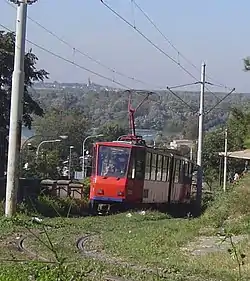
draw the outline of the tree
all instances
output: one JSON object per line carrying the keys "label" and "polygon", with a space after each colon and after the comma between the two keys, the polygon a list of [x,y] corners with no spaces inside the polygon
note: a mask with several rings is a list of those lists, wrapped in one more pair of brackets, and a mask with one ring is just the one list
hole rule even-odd
{"label": "tree", "polygon": [[249,71],[250,69],[250,57],[247,57],[243,59],[244,65],[244,67],[245,71]]}
{"label": "tree", "polygon": [[[26,156],[23,160],[24,160],[22,164],[22,174],[23,176],[29,178],[27,177],[47,178],[56,179],[60,178],[60,173],[62,169],[62,164],[60,161],[60,157],[58,149],[49,150],[44,148],[38,158],[36,158],[34,153],[27,155]],[[25,169],[25,164],[28,164],[26,168]]]}
{"label": "tree", "polygon": [[198,135],[198,118],[196,117],[189,117],[184,126],[183,133],[184,138],[190,139],[193,140],[197,139]]}
{"label": "tree", "polygon": [[[224,129],[220,128],[212,132],[206,134],[204,139],[203,154],[203,162],[205,174],[206,181],[210,181],[211,184],[212,179],[218,178],[219,173],[219,166],[220,162],[218,153],[224,151]],[[241,150],[245,149],[245,142],[249,135],[249,129],[250,113],[237,108],[232,108],[227,124],[228,134],[228,151],[232,151]],[[228,164],[228,169],[233,171],[239,168],[241,169],[241,161],[237,160],[229,159]]]}
{"label": "tree", "polygon": [[247,110],[245,110],[237,108],[232,108],[230,116],[228,122],[228,126],[230,129],[231,134],[233,134],[234,140],[235,149],[233,150],[241,148],[245,148],[245,143],[248,138],[249,138],[250,132],[250,112]]}
{"label": "tree", "polygon": [[[14,65],[15,36],[14,32],[8,32],[0,31],[0,113],[1,111],[0,120],[0,178],[4,174],[6,158],[7,146],[7,139],[9,127],[10,107],[11,98],[12,76]],[[24,126],[31,128],[32,122],[32,115],[36,115],[43,116],[43,110],[36,101],[35,102],[29,94],[28,89],[32,86],[35,81],[42,81],[48,77],[48,73],[43,69],[37,70],[36,66],[38,59],[32,52],[31,48],[25,55],[24,72],[25,70],[24,89],[23,118],[23,122]]]}
{"label": "tree", "polygon": [[101,128],[99,129],[98,134],[104,134],[105,137],[104,138],[105,141],[113,141],[117,140],[119,136],[125,135],[129,132],[128,131],[125,127],[123,127],[117,123],[113,122],[109,122]]}
{"label": "tree", "polygon": [[38,118],[35,122],[35,131],[37,135],[42,135],[44,139],[56,139],[63,135],[69,136],[66,140],[62,140],[61,144],[58,146],[61,152],[60,157],[65,160],[69,154],[69,148],[72,144],[74,146],[74,150],[79,156],[82,155],[82,143],[87,134],[89,127],[89,123],[83,113],[79,110],[69,110],[65,111],[58,109],[51,109],[42,117]]}

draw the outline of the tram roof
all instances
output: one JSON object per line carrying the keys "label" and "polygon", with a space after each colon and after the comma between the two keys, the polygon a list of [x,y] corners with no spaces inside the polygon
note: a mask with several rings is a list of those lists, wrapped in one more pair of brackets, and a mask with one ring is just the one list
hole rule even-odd
{"label": "tram roof", "polygon": [[167,148],[156,148],[148,146],[139,145],[129,141],[112,141],[108,142],[96,142],[97,146],[98,145],[121,147],[128,147],[126,148],[136,147],[145,148],[151,151],[160,152],[168,154],[172,154],[180,158],[182,158],[188,160],[189,160],[188,158],[184,156],[181,152],[175,149]]}
{"label": "tram roof", "polygon": [[145,147],[141,145],[137,145],[132,142],[126,141],[112,141],[110,142],[96,142],[97,145],[113,146],[120,147],[134,147],[132,146],[141,147]]}

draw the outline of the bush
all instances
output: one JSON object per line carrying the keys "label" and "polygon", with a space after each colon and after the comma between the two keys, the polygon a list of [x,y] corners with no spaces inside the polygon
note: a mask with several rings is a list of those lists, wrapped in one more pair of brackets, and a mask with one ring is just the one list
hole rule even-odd
{"label": "bush", "polygon": [[88,177],[89,178],[85,178],[82,182],[84,186],[84,198],[87,202],[89,200],[90,184],[90,178]]}
{"label": "bush", "polygon": [[18,204],[18,212],[27,215],[35,214],[39,214],[43,216],[50,217],[63,216],[63,217],[67,216],[67,217],[71,215],[76,216],[82,215],[87,207],[86,200],[77,200],[69,198],[62,198],[52,197],[45,195],[39,195],[38,199],[26,201]]}
{"label": "bush", "polygon": [[240,219],[245,216],[250,216],[250,189],[248,186],[249,178],[246,178],[231,186],[229,191],[228,189],[226,193],[222,192],[217,192],[214,196],[214,200],[208,203],[208,208],[203,217],[203,218],[211,223],[216,227],[222,227],[226,220],[231,219],[236,219],[234,220]]}

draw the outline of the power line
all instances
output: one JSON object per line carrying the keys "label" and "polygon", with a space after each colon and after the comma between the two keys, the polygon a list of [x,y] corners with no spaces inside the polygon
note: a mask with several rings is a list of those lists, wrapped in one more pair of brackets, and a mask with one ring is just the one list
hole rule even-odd
{"label": "power line", "polygon": [[195,108],[194,108],[186,102],[180,97],[175,93],[168,87],[167,86],[167,90],[171,93],[177,98],[180,100],[190,108],[191,108],[194,113]]}
{"label": "power line", "polygon": [[[26,41],[38,48],[46,52],[55,57],[73,65],[81,69],[91,73],[99,77],[109,81],[118,85],[126,89],[130,89],[131,91],[130,87],[115,80],[98,73],[82,66],[74,62],[64,58],[61,56],[37,44],[27,39],[26,40]],[[167,90],[184,104],[190,108],[193,112],[194,113],[198,113],[194,111],[196,110],[196,109],[190,105],[174,92],[172,91],[170,87],[167,86],[166,89],[161,89],[163,90]],[[209,113],[215,108],[224,100],[235,91],[235,87],[227,94],[221,99],[216,103],[216,105],[206,112],[205,115]],[[3,51],[9,54],[15,55],[14,54],[14,52],[10,52],[5,50],[5,49],[0,48],[0,51]],[[11,30],[5,26],[1,24],[0,25],[1,27],[9,31],[9,32],[13,32]],[[138,95],[140,95],[144,96],[143,94],[134,90]],[[148,99],[155,103],[162,104],[159,102],[157,102],[151,99]],[[179,85],[182,86],[187,86],[185,85]],[[192,84],[197,84],[195,83],[194,83]]]}
{"label": "power line", "polygon": [[[91,73],[99,77],[109,81],[118,85],[126,89],[131,89],[128,86],[108,77],[89,69],[61,56],[27,39],[26,40],[27,42],[55,57],[64,61],[81,69]],[[172,91],[170,87],[167,86],[166,88],[162,88],[162,90],[167,90],[184,104],[190,108],[193,112],[194,113],[198,113],[194,111],[195,109],[179,96],[174,92]],[[232,91],[220,100],[218,102],[214,107],[207,112],[205,113],[207,114],[211,111],[217,106],[233,92],[234,92],[235,88]],[[14,32],[12,30],[1,24],[0,25],[1,27],[10,32]],[[0,50],[5,51],[5,52],[10,54],[12,52],[9,52],[1,48]],[[154,100],[150,99],[153,102],[160,104],[159,102],[155,102]],[[137,92],[137,94],[142,95],[144,94],[142,94]],[[184,85],[179,85],[182,86]]]}
{"label": "power line", "polygon": [[[50,34],[58,40],[72,49],[74,53],[77,52],[83,56],[86,57],[92,61],[105,68],[113,73],[142,84],[147,85],[148,85],[161,89],[165,89],[165,88],[150,84],[141,80],[131,77],[108,66],[107,66],[96,59],[87,54],[88,53],[83,52],[65,40],[63,39],[52,31],[47,28],[37,21],[28,16],[29,19],[41,28]],[[4,1],[13,8],[16,9],[16,7],[14,6],[6,0]],[[139,8],[139,6],[134,0],[130,0],[133,1],[130,3],[134,4],[133,3]],[[210,92],[218,99],[214,93],[207,88],[206,89]],[[200,82],[196,82],[189,85],[198,84]],[[186,85],[180,85],[179,87],[182,87]],[[134,28],[136,28],[135,23],[134,24]],[[113,78],[112,81],[116,81]],[[121,85],[121,82],[120,84],[117,85]],[[73,63],[72,60],[71,63]],[[118,83],[114,82],[115,83],[117,84]],[[145,15],[146,17],[146,12]],[[150,18],[149,19],[151,22]]]}
{"label": "power line", "polygon": [[233,88],[230,92],[226,94],[223,98],[218,101],[218,103],[217,103],[209,110],[205,113],[207,115],[208,114],[215,108],[224,100],[235,91],[235,88]]}
{"label": "power line", "polygon": [[[118,71],[115,69],[108,66],[104,64],[98,60],[94,58],[85,52],[82,51],[75,47],[71,44],[59,36],[54,32],[50,30],[37,21],[32,18],[28,16],[26,17],[45,31],[64,44],[73,50],[74,54],[76,52],[94,62],[104,68],[110,71],[114,74],[116,74],[123,77],[133,81],[136,82],[146,85],[151,86],[155,86],[151,84],[141,80],[127,75],[122,72]],[[6,0],[4,1],[13,8],[16,9],[16,7],[14,6]]]}
{"label": "power line", "polygon": [[[74,47],[69,43],[41,24],[35,20],[28,16],[29,19],[40,27],[47,32],[69,47],[75,52],[76,51],[89,59],[103,67],[116,74],[137,82],[147,85],[153,86],[160,89],[164,90],[166,88],[153,85],[138,79],[131,77],[105,65],[104,64],[78,49]],[[25,40],[28,42],[48,53],[76,66],[91,73],[118,85],[126,88],[130,88],[115,80],[98,73],[64,58],[61,56],[52,52],[52,51],[46,49],[28,40]],[[135,5],[146,17],[154,26],[158,31],[178,53],[180,56],[184,57],[178,50],[164,34],[160,30],[153,22],[149,17],[135,1],[136,0],[131,0],[131,3]],[[108,6],[108,8],[118,16],[124,21],[132,27],[144,37],[144,36],[136,27],[134,21],[134,26],[130,24],[127,20],[121,17],[118,13]],[[174,88],[172,87],[167,87],[168,92],[169,91],[186,105],[193,109],[192,107],[188,105],[185,101],[172,91],[169,90]],[[173,87],[176,88],[191,85],[197,84],[201,82],[196,82],[194,83],[186,84]],[[15,9],[17,8],[6,0],[4,1],[13,8]],[[210,89],[206,87],[207,90],[212,94],[219,100],[219,99]],[[222,84],[218,85],[213,84],[208,82],[205,83],[212,85],[224,87]],[[185,68],[181,66],[179,62],[176,63],[187,72]],[[101,0],[101,1],[106,7],[108,5]],[[196,66],[190,62],[190,63],[198,70]],[[1,26],[10,31],[11,30],[3,26]],[[190,75],[197,80],[192,74]],[[158,48],[157,44],[154,46]],[[186,62],[188,60],[185,57]],[[149,38],[144,38],[147,39]]]}
{"label": "power line", "polygon": [[194,85],[200,84],[200,82],[196,82],[192,83],[189,83],[175,86],[169,87],[167,88],[171,89],[184,87]]}
{"label": "power line", "polygon": [[[27,39],[26,40],[27,42],[44,51],[55,57],[73,65],[78,67],[79,68],[97,76],[104,79],[116,84],[124,88],[129,88],[129,87],[113,79],[103,75],[99,73],[87,68],[76,63],[70,60],[65,58],[60,55],[53,52],[31,41]],[[9,32],[13,32],[10,29],[1,24],[0,25],[0,26],[9,31]]]}
{"label": "power line", "polygon": [[139,5],[135,0],[133,0],[134,5],[137,7],[146,18],[154,27],[162,36],[169,44],[178,54],[178,56],[182,57],[185,60],[197,70],[200,72],[200,71],[196,65],[195,65],[182,54],[174,45],[166,36],[153,21],[148,15]]}
{"label": "power line", "polygon": [[[114,14],[124,22],[132,28],[139,34],[148,42],[159,51],[173,62],[177,65],[190,76],[196,81],[198,80],[194,75],[179,63],[179,62],[169,55],[157,45],[150,39],[140,30],[135,26],[134,26],[126,19],[122,16],[116,11],[102,0],[100,0],[102,4],[106,7]],[[215,96],[216,96],[212,91],[205,86],[206,89]],[[135,1],[132,2],[135,3]],[[217,96],[216,98],[218,99]]]}
{"label": "power line", "polygon": [[185,72],[196,81],[198,80],[195,76],[184,67],[175,59],[169,55],[157,45],[150,39],[140,30],[135,26],[134,26],[126,19],[122,16],[106,3],[102,0],[100,0],[102,4],[106,7],[114,14],[128,25],[132,28],[139,34],[149,43],[165,56],[177,65]]}
{"label": "power line", "polygon": [[[55,57],[64,61],[81,69],[91,73],[97,76],[116,84],[126,89],[130,89],[130,87],[115,80],[103,75],[99,73],[89,69],[74,62],[61,56],[31,41],[27,39],[26,40],[26,41],[38,48],[46,52]],[[172,94],[186,105],[193,110],[195,109],[170,89],[167,86],[166,88],[162,88],[162,90],[167,90],[172,93]],[[12,32],[11,29],[10,29],[5,26],[1,24],[0,25],[1,27],[9,31],[10,32]],[[154,100],[150,99],[151,101],[155,102]],[[137,93],[137,94],[142,95],[141,93]]]}
{"label": "power line", "polygon": [[[149,16],[141,7],[135,0],[130,0],[133,1],[134,7],[135,5],[138,9],[145,17],[151,24],[168,43],[173,49],[177,52],[178,56],[182,57],[185,61],[195,68],[199,73],[200,71],[200,69],[193,63],[183,55],[171,41],[167,37],[153,21]],[[214,80],[217,84],[216,86],[221,87],[228,89],[229,89],[228,87],[220,83],[214,79],[206,75],[210,80]]]}
{"label": "power line", "polygon": [[207,87],[205,85],[206,90],[214,96],[217,100],[218,102],[220,100],[218,96]]}

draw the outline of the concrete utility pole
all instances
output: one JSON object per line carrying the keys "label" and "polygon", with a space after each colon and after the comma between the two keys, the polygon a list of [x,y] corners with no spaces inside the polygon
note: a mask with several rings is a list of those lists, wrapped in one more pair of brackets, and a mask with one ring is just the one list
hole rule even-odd
{"label": "concrete utility pole", "polygon": [[226,128],[225,130],[225,144],[224,159],[224,168],[223,183],[223,191],[226,192],[227,175],[227,157],[228,155],[227,156],[228,151],[227,153],[228,141],[228,133]]}
{"label": "concrete utility pole", "polygon": [[205,85],[206,81],[205,80],[206,75],[205,77],[206,64],[204,63],[202,64],[201,77],[201,84],[200,101],[199,118],[199,122],[198,141],[197,160],[198,169],[197,172],[197,191],[196,200],[198,205],[202,204],[201,203],[202,195],[202,186],[203,176],[202,157],[203,144],[204,124],[204,119],[203,121],[204,114],[204,99]]}
{"label": "concrete utility pole", "polygon": [[12,78],[11,108],[10,111],[9,144],[8,151],[7,182],[6,189],[6,196],[5,215],[9,217],[15,214],[16,210],[16,206],[17,196],[19,181],[19,164],[18,166],[19,161],[20,147],[19,143],[21,138],[22,117],[23,105],[24,79],[24,67],[25,45],[26,30],[27,8],[27,1],[20,1],[15,3],[19,4],[17,8],[16,31],[15,54],[13,77]]}

